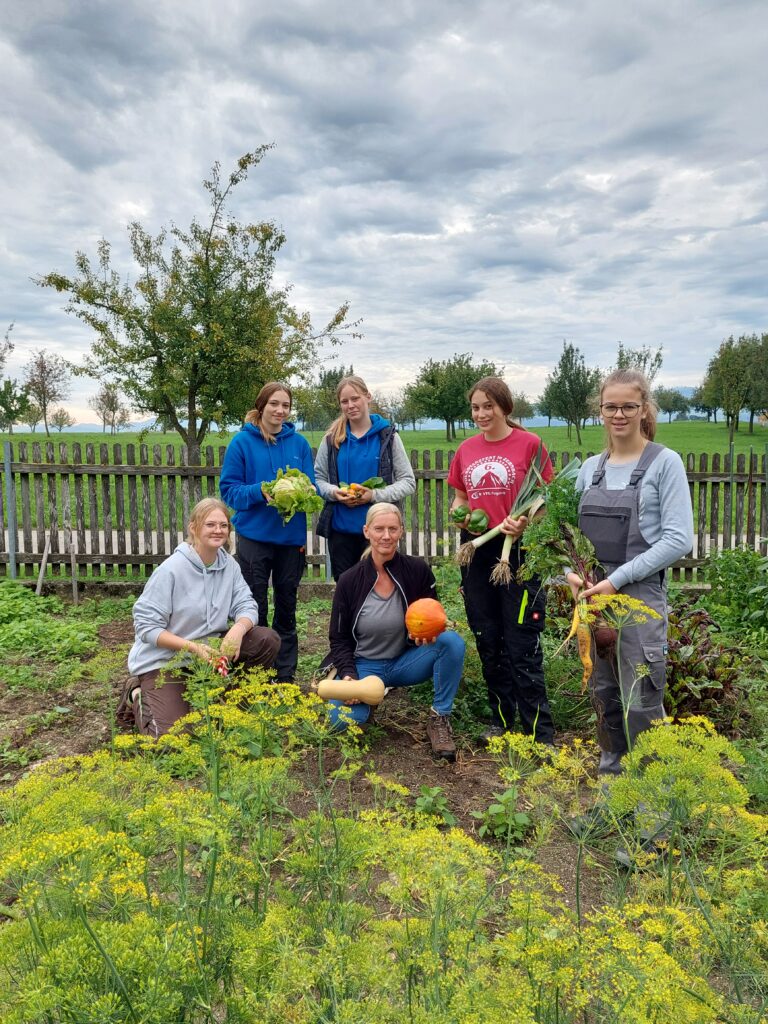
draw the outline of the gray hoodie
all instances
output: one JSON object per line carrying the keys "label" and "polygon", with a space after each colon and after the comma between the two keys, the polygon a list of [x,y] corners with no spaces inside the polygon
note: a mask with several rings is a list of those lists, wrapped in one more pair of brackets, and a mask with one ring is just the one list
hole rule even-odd
{"label": "gray hoodie", "polygon": [[128,669],[131,674],[137,675],[160,668],[178,653],[157,646],[157,638],[164,629],[188,640],[195,641],[226,632],[230,621],[243,617],[250,619],[255,626],[258,622],[258,609],[238,564],[228,553],[220,548],[213,566],[206,567],[193,547],[186,542],[179,545],[171,556],[153,572],[133,609],[136,639],[128,655]]}

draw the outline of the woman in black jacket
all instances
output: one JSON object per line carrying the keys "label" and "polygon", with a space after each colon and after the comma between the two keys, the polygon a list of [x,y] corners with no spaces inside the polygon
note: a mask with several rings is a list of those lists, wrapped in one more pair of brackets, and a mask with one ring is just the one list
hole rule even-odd
{"label": "woman in black jacket", "polygon": [[[450,715],[463,670],[465,643],[455,631],[446,630],[431,642],[415,640],[408,635],[405,623],[406,608],[417,599],[437,597],[433,572],[422,559],[398,553],[398,546],[404,530],[401,512],[394,504],[380,502],[369,507],[363,532],[370,546],[362,560],[341,575],[335,591],[330,626],[330,660],[340,678],[355,679],[370,675],[378,675],[387,687],[416,685],[432,677],[434,684],[434,700],[427,726],[427,733],[434,753],[449,760],[454,760],[456,750],[452,735]],[[370,706],[361,702],[348,705],[332,700],[332,719],[342,727],[346,718],[362,724],[371,714]]]}

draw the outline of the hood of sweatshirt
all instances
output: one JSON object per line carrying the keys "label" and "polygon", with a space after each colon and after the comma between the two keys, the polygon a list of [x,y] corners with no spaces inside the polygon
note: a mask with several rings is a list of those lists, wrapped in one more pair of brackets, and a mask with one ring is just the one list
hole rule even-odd
{"label": "hood of sweatshirt", "polygon": [[[278,434],[274,435],[277,441],[285,439],[292,435],[296,432],[295,424],[290,422],[284,422]],[[252,432],[257,435],[264,444],[268,444],[264,439],[259,427],[251,423],[244,423],[240,430],[247,432]]]}
{"label": "hood of sweatshirt", "polygon": [[185,557],[191,564],[194,569],[202,575],[205,572],[212,572],[221,571],[226,568],[229,556],[227,552],[222,548],[217,551],[216,560],[211,566],[205,566],[200,556],[193,546],[186,542],[183,542],[176,547],[175,552]]}
{"label": "hood of sweatshirt", "polygon": [[358,438],[353,435],[348,424],[346,429],[347,439],[359,443],[363,442],[367,439],[373,437],[389,426],[390,422],[379,414],[373,413],[370,415],[371,421],[371,426],[365,434]]}

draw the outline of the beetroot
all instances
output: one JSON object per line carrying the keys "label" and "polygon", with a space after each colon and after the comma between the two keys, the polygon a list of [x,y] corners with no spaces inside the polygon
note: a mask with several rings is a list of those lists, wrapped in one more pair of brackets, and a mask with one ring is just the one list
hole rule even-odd
{"label": "beetroot", "polygon": [[614,654],[618,634],[616,629],[604,624],[596,626],[593,630],[593,635],[597,656],[603,658],[608,658]]}

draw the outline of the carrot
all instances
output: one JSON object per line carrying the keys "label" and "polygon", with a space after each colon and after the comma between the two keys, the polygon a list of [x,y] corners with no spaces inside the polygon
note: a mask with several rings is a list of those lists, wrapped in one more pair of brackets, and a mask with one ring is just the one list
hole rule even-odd
{"label": "carrot", "polygon": [[579,656],[583,667],[582,686],[582,693],[586,688],[593,670],[593,664],[591,656],[591,629],[588,623],[580,620],[577,627],[576,633]]}
{"label": "carrot", "polygon": [[571,639],[577,634],[577,630],[580,623],[579,603],[577,601],[574,606],[574,610],[570,630],[563,642],[555,652],[555,656],[559,655],[561,651],[565,648]]}
{"label": "carrot", "polygon": [[583,667],[582,692],[586,687],[591,676],[593,668],[591,653],[592,632],[586,613],[586,601],[578,600],[575,604],[570,630],[566,638],[555,653],[559,654],[572,638],[576,636],[579,656]]}

